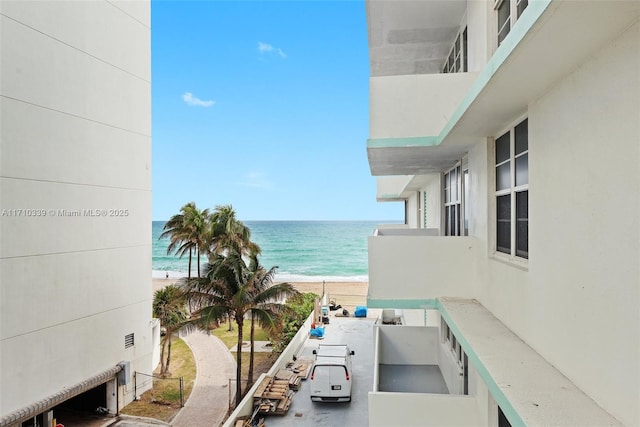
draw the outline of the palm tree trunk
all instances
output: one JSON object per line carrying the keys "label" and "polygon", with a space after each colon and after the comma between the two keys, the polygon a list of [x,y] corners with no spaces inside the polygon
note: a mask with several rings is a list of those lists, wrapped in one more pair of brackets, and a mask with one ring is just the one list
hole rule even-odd
{"label": "palm tree trunk", "polygon": [[198,278],[200,278],[200,250],[199,246],[196,246],[197,256],[197,268]]}
{"label": "palm tree trunk", "polygon": [[165,367],[165,371],[162,376],[167,376],[169,373],[169,368],[171,356],[171,352],[172,338],[168,330],[168,340],[167,357]]}
{"label": "palm tree trunk", "polygon": [[192,249],[190,246],[189,251],[189,255],[188,272],[188,279],[192,278],[191,277],[191,273],[192,255]]}
{"label": "palm tree trunk", "polygon": [[165,369],[165,364],[164,355],[167,342],[167,337],[165,336],[166,337],[162,340],[161,351],[160,359],[161,363],[160,375],[164,377]]}
{"label": "palm tree trunk", "polygon": [[248,374],[247,384],[247,388],[251,387],[253,383],[254,359],[254,341],[255,323],[253,313],[251,315],[250,344],[250,356]]}
{"label": "palm tree trunk", "polygon": [[242,396],[241,375],[242,354],[243,334],[243,317],[236,315],[237,328],[238,332],[237,355],[236,385],[236,390],[235,405],[239,404],[241,400]]}

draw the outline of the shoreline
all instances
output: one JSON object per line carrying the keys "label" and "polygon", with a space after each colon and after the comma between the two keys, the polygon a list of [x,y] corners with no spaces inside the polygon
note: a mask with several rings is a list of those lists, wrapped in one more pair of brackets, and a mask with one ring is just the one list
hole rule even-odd
{"label": "shoreline", "polygon": [[[352,306],[351,302],[354,300],[360,301],[355,305],[365,305],[369,285],[368,281],[324,281],[324,291],[328,294],[330,299],[335,299],[337,304]],[[312,292],[322,296],[323,281],[317,281],[315,282],[290,282],[298,291],[303,293]],[[176,283],[180,278],[154,278],[152,280],[153,292],[163,288],[168,285]],[[275,281],[275,283],[282,283],[282,281]]]}
{"label": "shoreline", "polygon": [[[287,282],[292,283],[322,283],[323,279],[327,283],[357,283],[368,283],[368,274],[349,276],[333,276],[329,275],[319,276],[309,276],[297,274],[281,273],[277,273],[274,282],[277,283]],[[166,280],[168,274],[168,279],[176,281],[187,277],[187,273],[180,271],[176,271],[152,270],[152,279],[157,280],[161,279]],[[192,272],[192,275],[197,275],[197,272]]]}

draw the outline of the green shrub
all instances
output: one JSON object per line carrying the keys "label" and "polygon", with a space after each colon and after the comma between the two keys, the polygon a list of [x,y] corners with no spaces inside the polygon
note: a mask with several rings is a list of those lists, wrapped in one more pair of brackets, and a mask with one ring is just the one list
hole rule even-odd
{"label": "green shrub", "polygon": [[272,344],[273,352],[280,353],[284,350],[299,330],[313,310],[315,300],[319,296],[314,293],[300,293],[288,299],[286,303],[287,309],[282,317],[282,327],[274,333],[270,340]]}

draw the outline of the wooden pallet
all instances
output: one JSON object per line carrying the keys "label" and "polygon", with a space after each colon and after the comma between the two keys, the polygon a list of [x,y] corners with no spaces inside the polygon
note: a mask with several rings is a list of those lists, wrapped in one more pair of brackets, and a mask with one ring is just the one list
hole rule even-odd
{"label": "wooden pallet", "polygon": [[293,392],[289,388],[289,379],[280,379],[276,377],[266,376],[255,390],[254,397],[254,407],[257,407],[259,413],[268,414],[285,415],[291,404],[293,397]]}
{"label": "wooden pallet", "polygon": [[301,359],[287,364],[286,370],[292,373],[289,378],[289,384],[290,388],[297,391],[299,389],[301,380],[306,380],[308,377],[311,369],[313,365],[313,360],[305,359]]}

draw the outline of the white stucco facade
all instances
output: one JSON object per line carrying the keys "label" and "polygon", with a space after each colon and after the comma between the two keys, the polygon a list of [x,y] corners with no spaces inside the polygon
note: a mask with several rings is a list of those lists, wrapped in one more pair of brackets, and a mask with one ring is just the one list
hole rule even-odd
{"label": "white stucco facade", "polygon": [[[441,298],[452,297],[478,301],[496,319],[590,399],[592,406],[610,415],[612,421],[631,426],[640,424],[640,235],[640,31],[638,2],[565,2],[555,0],[531,2],[498,49],[494,39],[495,13],[493,1],[467,1],[464,22],[468,30],[468,70],[479,75],[448,124],[429,134],[411,134],[397,139],[398,128],[390,126],[388,136],[382,127],[372,124],[376,134],[368,144],[373,171],[381,171],[379,180],[390,179],[392,164],[384,165],[384,150],[394,157],[398,175],[442,164],[443,155],[464,147],[458,158],[439,170],[441,177],[458,163],[468,172],[468,183],[462,190],[469,236],[427,237],[383,236],[369,238],[370,305],[382,308],[415,308],[438,305]],[[524,119],[528,122],[528,259],[496,252],[496,172],[494,140]],[[568,419],[539,411],[549,418],[520,413],[518,397],[490,384],[503,373],[499,364],[489,369],[480,350],[472,344],[477,338],[471,328],[457,330],[465,352],[476,355],[478,365],[470,366],[479,420],[485,425],[498,425],[496,402],[509,407],[508,421],[531,423],[547,418],[566,425]],[[430,178],[417,191],[427,199],[427,218],[417,227],[437,227],[444,234],[444,183]],[[408,185],[395,191],[406,199],[415,198],[415,188]],[[428,91],[410,96],[408,106],[420,98],[429,99]],[[397,162],[403,149],[416,164]],[[562,51],[563,38],[571,38],[574,48]],[[464,322],[453,313],[450,320],[453,324]],[[370,16],[370,32],[378,28]],[[566,412],[580,410],[567,405]],[[409,209],[421,203],[407,203]],[[385,114],[376,107],[376,116]],[[504,349],[505,360],[512,356]],[[403,114],[396,109],[391,116]]]}
{"label": "white stucco facade", "polygon": [[[159,328],[151,320],[151,118],[150,5],[148,1],[1,1],[0,6],[0,211],[0,418],[89,379],[124,362],[129,364],[128,378],[121,377],[117,400],[120,407],[133,399],[132,372],[151,372],[154,336]],[[125,347],[125,336],[133,337],[133,345]]]}

